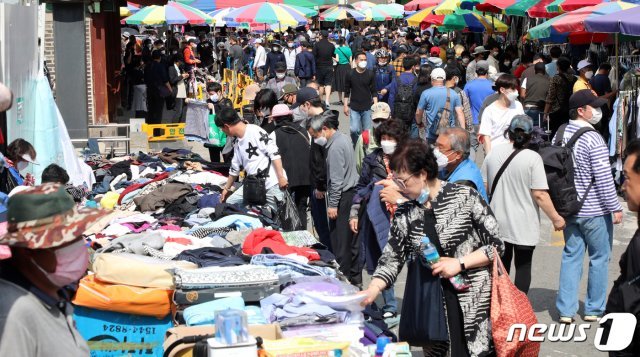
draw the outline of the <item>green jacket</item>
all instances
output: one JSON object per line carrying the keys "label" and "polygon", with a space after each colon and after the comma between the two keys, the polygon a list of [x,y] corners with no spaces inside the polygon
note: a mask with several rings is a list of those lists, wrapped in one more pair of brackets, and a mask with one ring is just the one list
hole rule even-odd
{"label": "green jacket", "polygon": [[379,147],[375,142],[374,133],[374,129],[369,129],[369,141],[368,145],[364,145],[363,137],[362,133],[359,137],[355,147],[356,166],[358,174],[361,174],[362,164],[365,156],[369,155],[372,152]]}

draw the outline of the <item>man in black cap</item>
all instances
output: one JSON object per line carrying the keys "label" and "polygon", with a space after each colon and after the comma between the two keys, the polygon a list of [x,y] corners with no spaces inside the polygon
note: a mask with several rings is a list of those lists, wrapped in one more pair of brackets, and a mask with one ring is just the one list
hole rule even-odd
{"label": "man in black cap", "polygon": [[556,303],[561,323],[572,323],[574,315],[578,312],[578,289],[581,281],[584,252],[588,250],[590,259],[588,278],[589,291],[585,300],[583,321],[594,322],[604,314],[608,281],[608,265],[611,254],[611,244],[613,237],[613,224],[620,224],[623,218],[622,207],[618,199],[611,171],[608,148],[601,135],[592,128],[602,119],[602,107],[607,103],[606,99],[596,97],[589,88],[575,92],[569,99],[570,122],[560,127],[552,142],[560,141],[566,145],[576,133],[580,134],[573,145],[574,181],[577,194],[582,202],[582,206],[577,214],[565,217],[566,225],[564,232],[565,245],[562,258],[559,289]]}
{"label": "man in black cap", "polygon": [[279,63],[285,63],[285,73],[286,71],[286,60],[284,55],[281,51],[281,45],[277,42],[271,43],[271,52],[267,53],[265,65],[265,70],[268,78],[270,79],[276,77],[276,66]]}
{"label": "man in black cap", "polygon": [[322,30],[320,34],[320,40],[315,45],[313,49],[313,56],[316,62],[316,79],[320,87],[319,93],[321,98],[324,96],[324,102],[328,106],[334,75],[333,60],[335,52],[335,46],[328,41],[328,31]]}
{"label": "man in black cap", "polygon": [[273,90],[278,95],[285,85],[290,84],[296,85],[296,82],[294,78],[286,76],[287,68],[285,62],[278,62],[275,66],[275,76],[268,81],[266,88]]}

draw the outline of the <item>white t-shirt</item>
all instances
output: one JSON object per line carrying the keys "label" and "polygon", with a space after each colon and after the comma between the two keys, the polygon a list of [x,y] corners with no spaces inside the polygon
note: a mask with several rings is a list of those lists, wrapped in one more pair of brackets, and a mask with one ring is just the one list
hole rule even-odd
{"label": "white t-shirt", "polygon": [[[542,159],[539,154],[526,148],[520,152],[508,165],[497,183],[490,205],[497,220],[504,240],[509,243],[530,246],[534,246],[539,243],[540,235],[539,208],[532,195],[530,190],[548,190],[548,185]],[[514,150],[512,144],[498,146],[488,154],[483,163],[481,170],[484,182],[489,184],[489,193],[499,169]]]}
{"label": "white t-shirt", "polygon": [[[265,187],[268,189],[278,184],[278,180],[274,166],[273,161],[281,158],[278,147],[275,142],[266,131],[256,125],[248,124],[246,129],[245,134],[242,138],[238,138],[234,145],[234,155],[229,173],[234,176],[238,176],[243,169],[247,175],[256,175],[265,170],[269,167],[269,172],[266,181]],[[271,159],[271,164],[268,160]]]}
{"label": "white t-shirt", "polygon": [[266,51],[264,47],[262,46],[256,46],[256,53],[254,59],[254,67],[258,68],[264,66],[266,63]]}
{"label": "white t-shirt", "polygon": [[522,105],[519,101],[515,101],[506,110],[498,106],[498,102],[494,102],[485,109],[482,115],[478,133],[481,135],[486,135],[490,137],[492,146],[509,143],[509,140],[503,135],[509,126],[514,116],[520,114],[525,114]]}

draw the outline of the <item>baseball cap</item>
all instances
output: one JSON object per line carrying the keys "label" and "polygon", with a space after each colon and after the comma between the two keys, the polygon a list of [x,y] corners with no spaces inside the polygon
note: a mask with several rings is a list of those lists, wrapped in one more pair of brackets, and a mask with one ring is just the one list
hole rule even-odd
{"label": "baseball cap", "polygon": [[518,129],[522,130],[526,133],[529,134],[533,132],[533,120],[527,115],[521,114],[513,117],[509,127],[509,132],[513,132]]}
{"label": "baseball cap", "polygon": [[278,72],[285,72],[287,69],[286,63],[284,62],[277,62],[275,65],[275,71]]}
{"label": "baseball cap", "polygon": [[430,49],[430,54],[433,56],[439,56],[441,51],[439,47],[435,47],[435,46]]}
{"label": "baseball cap", "polygon": [[403,53],[408,53],[408,49],[406,45],[403,44],[398,47],[397,52],[398,54]]}
{"label": "baseball cap", "polygon": [[371,118],[374,119],[379,119],[383,118],[386,119],[390,118],[391,112],[390,106],[387,103],[383,102],[378,102],[371,107],[372,113]]}
{"label": "baseball cap", "polygon": [[307,87],[305,87],[298,90],[296,96],[296,101],[292,107],[293,110],[302,104],[315,98],[318,98],[319,96],[318,92],[315,89]]}
{"label": "baseball cap", "polygon": [[593,65],[587,60],[583,60],[579,62],[577,66],[577,70],[579,71],[585,68],[585,67],[589,67]]}
{"label": "baseball cap", "polygon": [[478,54],[483,53],[489,52],[490,51],[486,50],[484,46],[476,46],[472,54],[474,56]]}
{"label": "baseball cap", "polygon": [[284,116],[289,115],[293,114],[292,113],[291,109],[285,104],[277,104],[272,108],[271,115],[272,118]]}
{"label": "baseball cap", "polygon": [[130,33],[128,31],[124,31],[126,32],[123,32],[122,36],[126,38],[130,37]]}
{"label": "baseball cap", "polygon": [[489,69],[489,65],[488,61],[484,60],[481,60],[476,63],[476,70],[479,69],[483,69],[488,71]]}
{"label": "baseball cap", "polygon": [[279,93],[279,99],[282,99],[285,95],[295,93],[299,90],[295,84],[285,84]]}
{"label": "baseball cap", "polygon": [[255,40],[255,43],[260,44],[264,43],[262,42],[264,41],[260,38],[259,38]]}
{"label": "baseball cap", "polygon": [[607,99],[599,98],[593,94],[592,90],[588,89],[584,89],[576,92],[572,94],[569,100],[569,105],[570,109],[576,109],[588,105],[592,107],[597,108],[601,107],[607,103]]}
{"label": "baseball cap", "polygon": [[255,100],[256,94],[260,91],[260,87],[256,84],[250,84],[245,88],[243,96],[243,100],[246,100],[250,101]]}
{"label": "baseball cap", "polygon": [[431,79],[434,80],[445,80],[446,78],[446,73],[444,69],[440,68],[435,68],[431,73]]}

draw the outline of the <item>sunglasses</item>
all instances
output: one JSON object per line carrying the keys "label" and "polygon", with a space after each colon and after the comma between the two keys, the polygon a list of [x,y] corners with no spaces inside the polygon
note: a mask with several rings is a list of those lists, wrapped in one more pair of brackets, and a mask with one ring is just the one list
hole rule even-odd
{"label": "sunglasses", "polygon": [[402,179],[394,175],[393,174],[392,180],[400,189],[404,190],[407,188],[406,183],[406,182],[414,176],[415,176],[415,174],[411,174],[411,175],[404,179]]}

